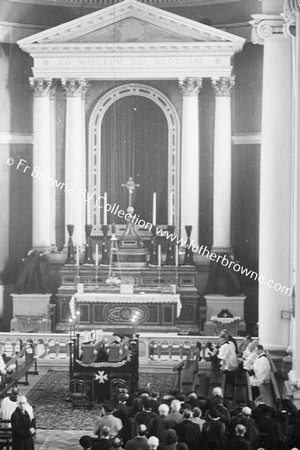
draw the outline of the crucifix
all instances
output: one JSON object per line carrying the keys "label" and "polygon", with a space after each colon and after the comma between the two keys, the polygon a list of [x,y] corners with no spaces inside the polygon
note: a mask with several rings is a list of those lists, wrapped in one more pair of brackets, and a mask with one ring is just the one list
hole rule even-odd
{"label": "crucifix", "polygon": [[126,184],[122,184],[122,187],[126,187],[128,189],[129,195],[129,207],[132,207],[133,192],[136,187],[140,187],[140,185],[135,183],[132,177],[129,177],[128,182],[127,180]]}

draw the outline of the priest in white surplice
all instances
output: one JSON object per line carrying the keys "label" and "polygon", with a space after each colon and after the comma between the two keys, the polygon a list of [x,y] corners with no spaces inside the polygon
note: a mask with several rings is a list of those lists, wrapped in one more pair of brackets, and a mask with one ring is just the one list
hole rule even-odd
{"label": "priest in white surplice", "polygon": [[253,374],[250,378],[251,385],[254,386],[261,386],[261,385],[270,383],[270,379],[271,367],[267,356],[262,345],[258,345],[255,351],[257,351],[256,352],[258,356],[255,361],[253,365]]}

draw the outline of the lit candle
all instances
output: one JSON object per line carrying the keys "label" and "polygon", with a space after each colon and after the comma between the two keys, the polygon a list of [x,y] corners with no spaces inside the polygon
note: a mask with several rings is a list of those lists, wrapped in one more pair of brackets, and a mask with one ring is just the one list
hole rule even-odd
{"label": "lit candle", "polygon": [[76,265],[79,266],[79,246],[77,246],[76,251]]}
{"label": "lit candle", "polygon": [[168,219],[169,225],[173,225],[173,193],[171,193],[170,196],[169,213],[169,217]]}
{"label": "lit candle", "polygon": [[178,247],[179,246],[175,245],[175,266],[178,266]]}
{"label": "lit candle", "polygon": [[156,225],[156,192],[154,192],[153,195],[153,205],[152,220],[152,224],[155,225]]}
{"label": "lit candle", "polygon": [[96,252],[95,257],[95,265],[98,266],[98,244],[96,244],[95,249],[95,254]]}
{"label": "lit candle", "polygon": [[88,191],[87,194],[87,216],[86,220],[87,224],[90,224],[91,222],[91,214],[90,195]]}
{"label": "lit candle", "polygon": [[107,212],[106,208],[107,200],[107,194],[105,191],[104,196],[104,208],[103,223],[105,225],[107,225]]}
{"label": "lit candle", "polygon": [[158,266],[161,266],[161,245],[158,245]]}

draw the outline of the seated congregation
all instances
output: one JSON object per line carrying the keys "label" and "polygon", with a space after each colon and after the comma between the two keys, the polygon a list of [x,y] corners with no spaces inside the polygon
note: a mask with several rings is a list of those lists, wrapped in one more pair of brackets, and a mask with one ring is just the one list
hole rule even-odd
{"label": "seated congregation", "polygon": [[261,395],[255,399],[253,408],[241,403],[233,412],[229,410],[221,388],[215,388],[212,392],[210,397],[205,401],[198,399],[194,392],[187,395],[180,393],[167,399],[160,399],[158,392],[150,392],[146,388],[141,390],[135,397],[131,397],[126,393],[119,394],[117,403],[113,406],[109,401],[103,404],[102,416],[96,421],[94,429],[94,436],[82,436],[80,442],[82,449],[101,450],[123,449],[128,450],[253,450],[261,449],[272,450],[288,450],[296,447],[300,449],[300,413],[289,400],[283,401],[284,410],[277,411],[265,403]]}

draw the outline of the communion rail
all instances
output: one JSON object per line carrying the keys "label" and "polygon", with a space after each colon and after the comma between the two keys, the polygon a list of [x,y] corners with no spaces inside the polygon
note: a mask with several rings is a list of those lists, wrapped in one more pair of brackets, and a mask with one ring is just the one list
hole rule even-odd
{"label": "communion rail", "polygon": [[[154,365],[162,365],[171,367],[179,361],[186,358],[192,359],[196,358],[197,350],[201,343],[200,357],[205,358],[205,346],[207,342],[215,343],[218,339],[218,336],[192,336],[178,335],[171,333],[141,333],[139,341],[139,361],[141,366]],[[0,332],[0,342],[4,347],[5,354],[9,357],[14,357],[21,349],[23,343],[28,342],[33,346],[34,357],[38,359],[38,365],[44,365],[56,363],[60,365],[67,365],[69,361],[70,335],[66,333],[34,333]],[[238,343],[242,340],[241,336],[237,338]]]}

